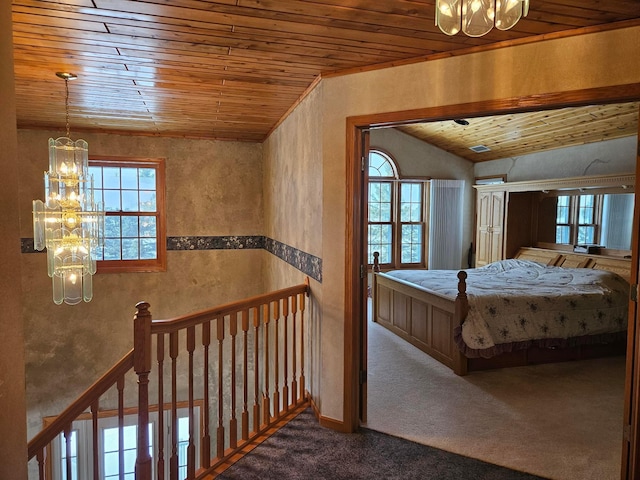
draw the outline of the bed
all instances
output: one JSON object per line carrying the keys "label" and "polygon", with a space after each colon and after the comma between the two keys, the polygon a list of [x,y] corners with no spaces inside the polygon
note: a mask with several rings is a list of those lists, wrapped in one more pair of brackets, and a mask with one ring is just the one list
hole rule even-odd
{"label": "bed", "polygon": [[375,264],[372,287],[373,305],[373,320],[400,336],[450,368],[459,376],[478,370],[623,354],[625,350],[631,261],[627,258],[582,254],[535,248],[521,248],[514,258],[493,263],[483,267],[459,271],[401,270],[383,273]]}

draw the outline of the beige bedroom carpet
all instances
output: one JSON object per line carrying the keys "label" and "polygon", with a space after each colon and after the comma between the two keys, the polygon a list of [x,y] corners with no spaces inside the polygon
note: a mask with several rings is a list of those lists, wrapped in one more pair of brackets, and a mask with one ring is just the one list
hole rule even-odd
{"label": "beige bedroom carpet", "polygon": [[368,365],[368,428],[509,468],[556,480],[611,480],[620,478],[625,367],[625,358],[619,357],[477,372],[461,378],[419,350],[377,324],[369,322]]}

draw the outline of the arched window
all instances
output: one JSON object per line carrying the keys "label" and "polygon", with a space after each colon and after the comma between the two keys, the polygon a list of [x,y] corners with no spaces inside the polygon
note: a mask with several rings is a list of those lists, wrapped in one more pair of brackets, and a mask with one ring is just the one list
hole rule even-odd
{"label": "arched window", "polygon": [[397,167],[393,159],[387,154],[379,150],[371,149],[369,155],[368,232],[368,263],[373,264],[373,252],[380,252],[379,262],[383,268],[422,267],[426,265],[424,237],[425,237],[425,214],[426,182],[422,180],[408,180],[400,179]]}

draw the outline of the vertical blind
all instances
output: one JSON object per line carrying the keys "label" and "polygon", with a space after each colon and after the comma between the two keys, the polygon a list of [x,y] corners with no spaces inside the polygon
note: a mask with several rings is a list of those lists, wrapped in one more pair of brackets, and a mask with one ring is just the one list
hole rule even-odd
{"label": "vertical blind", "polygon": [[431,180],[430,197],[429,251],[429,269],[460,269],[462,254],[463,217],[463,199],[465,180],[443,180],[435,179]]}

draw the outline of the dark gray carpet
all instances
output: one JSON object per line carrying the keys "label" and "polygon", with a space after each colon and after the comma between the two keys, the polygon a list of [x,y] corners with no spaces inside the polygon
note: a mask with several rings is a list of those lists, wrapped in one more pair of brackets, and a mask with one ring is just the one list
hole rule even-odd
{"label": "dark gray carpet", "polygon": [[307,409],[246,456],[216,478],[223,480],[280,479],[351,479],[484,480],[538,480],[542,478],[451,453],[364,428],[353,434],[342,434],[320,426],[311,410]]}

